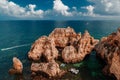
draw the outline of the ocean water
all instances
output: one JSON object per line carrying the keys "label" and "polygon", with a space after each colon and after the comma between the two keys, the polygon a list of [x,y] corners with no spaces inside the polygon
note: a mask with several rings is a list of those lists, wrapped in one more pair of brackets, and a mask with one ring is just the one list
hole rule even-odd
{"label": "ocean water", "polygon": [[[120,24],[120,21],[0,21],[0,80],[20,80],[20,78],[23,78],[25,80],[29,80],[31,72],[30,71],[30,62],[27,57],[28,52],[30,49],[30,47],[34,41],[43,35],[47,35],[55,28],[59,27],[59,28],[71,26],[78,34],[79,32],[84,33],[85,30],[88,30],[91,35],[98,39],[103,38],[101,37],[106,36],[115,31],[119,28]],[[96,58],[96,53],[94,52],[92,52],[92,54],[86,58],[85,59],[85,60],[81,62],[76,64],[72,64],[72,66],[77,67],[80,71],[81,72],[77,75],[74,75],[69,73],[64,76],[63,79],[76,80],[113,80],[113,79],[104,75],[103,74],[101,70],[102,70],[103,66],[99,60],[99,59]],[[12,67],[12,59],[15,55],[17,57],[23,62],[24,68],[24,70],[22,75],[18,75],[14,76],[8,74],[8,70]]]}

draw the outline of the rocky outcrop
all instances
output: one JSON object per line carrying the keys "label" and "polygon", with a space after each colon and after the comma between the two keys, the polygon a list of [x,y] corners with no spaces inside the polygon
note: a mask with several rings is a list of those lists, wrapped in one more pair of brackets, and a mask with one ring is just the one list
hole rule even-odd
{"label": "rocky outcrop", "polygon": [[32,63],[31,68],[32,71],[35,72],[40,72],[44,73],[48,76],[50,77],[54,77],[57,76],[55,77],[60,76],[65,73],[63,72],[65,71],[61,70],[60,71],[59,64],[54,61],[50,61],[52,62],[44,63]]}
{"label": "rocky outcrop", "polygon": [[95,45],[100,41],[98,40],[93,38],[88,32],[89,31],[85,31],[85,33],[84,33],[79,41],[78,48],[78,52],[80,55],[82,60],[87,54],[91,54],[89,53],[94,49]]}
{"label": "rocky outcrop", "polygon": [[113,75],[118,79],[116,80],[120,80],[120,29],[118,29],[118,31],[114,33],[113,33],[107,37],[102,38],[98,45],[97,45],[95,49],[96,49],[97,53],[106,63],[106,64],[103,70],[106,74]]}
{"label": "rocky outcrop", "polygon": [[97,40],[90,36],[90,34],[86,31],[81,37],[81,34],[77,34],[72,28],[68,27],[69,28],[57,28],[54,30],[53,31],[47,38],[47,36],[43,36],[41,37],[37,40],[35,42],[32,46],[31,49],[28,54],[28,57],[34,61],[38,61],[42,59],[45,60],[40,63],[35,63],[33,62],[31,66],[31,71],[34,72],[42,72],[46,74],[51,77],[58,76],[56,75],[61,74],[61,70],[62,71],[61,69],[60,71],[59,64],[58,65],[55,61],[56,58],[57,60],[58,56],[62,58],[65,61],[63,62],[69,63],[73,63],[83,60],[85,56],[91,52],[96,44],[97,44],[98,40]]}
{"label": "rocky outcrop", "polygon": [[52,60],[58,57],[58,51],[55,47],[55,44],[53,39],[49,38],[46,36],[42,36],[42,37],[35,41],[35,42],[32,46],[30,52],[29,50],[28,56],[29,58],[35,60],[36,61],[41,59],[41,57],[44,57],[45,60],[48,61]]}
{"label": "rocky outcrop", "polygon": [[94,48],[94,47],[98,42],[98,40],[96,40],[92,37],[90,35],[87,30],[82,36],[77,43],[78,43],[77,46],[72,45],[74,46],[69,46],[65,47],[62,53],[62,57],[64,61],[65,62],[69,63],[72,62],[73,63],[83,60],[86,55],[89,54],[90,54],[90,53]]}
{"label": "rocky outcrop", "polygon": [[62,57],[64,61],[64,62],[68,63],[72,62],[72,63],[76,62],[80,60],[80,58],[79,54],[78,54],[76,49],[72,46],[67,46],[67,48],[66,46],[62,52]]}
{"label": "rocky outcrop", "polygon": [[[91,52],[96,44],[98,43],[98,40],[94,39],[88,32],[87,30],[81,37],[81,34],[77,34],[72,28],[68,27],[69,28],[57,28],[54,30],[53,31],[49,36],[50,37],[44,36],[43,36],[37,40],[35,42],[32,46],[30,52],[28,53],[28,57],[31,59],[36,60],[40,60],[42,56],[43,57],[49,62],[49,61],[54,59],[58,57],[58,53],[60,53],[60,55],[62,51],[62,56],[62,57],[64,61],[65,62],[69,63],[71,62],[73,63],[83,60],[85,56]],[[63,52],[61,49],[61,51],[57,50],[56,46],[57,47],[62,48],[63,50]]]}
{"label": "rocky outcrop", "polygon": [[23,66],[21,61],[16,57],[14,57],[13,60],[13,68],[9,70],[9,73],[12,74],[21,74],[23,69]]}
{"label": "rocky outcrop", "polygon": [[69,28],[57,28],[54,30],[53,31],[49,36],[51,39],[54,39],[55,45],[58,47],[63,47],[63,48],[69,45],[72,45],[80,39],[81,35],[76,33],[72,28],[68,27]]}

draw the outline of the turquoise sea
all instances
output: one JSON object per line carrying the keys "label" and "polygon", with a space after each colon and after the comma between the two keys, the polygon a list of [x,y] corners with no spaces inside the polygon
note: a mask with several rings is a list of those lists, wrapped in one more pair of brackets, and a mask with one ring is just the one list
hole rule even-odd
{"label": "turquoise sea", "polygon": [[[48,35],[54,28],[59,27],[67,27],[69,26],[73,28],[77,33],[82,32],[80,33],[84,33],[85,30],[88,30],[91,35],[98,39],[103,38],[101,37],[106,36],[115,31],[119,28],[120,24],[120,21],[0,21],[0,80],[20,80],[21,76],[23,80],[30,80],[30,76],[31,72],[30,71],[30,62],[27,57],[27,54],[30,49],[30,47],[34,41],[43,35]],[[66,74],[67,75],[63,77],[63,80],[65,79],[72,80],[113,80],[113,79],[104,75],[103,75],[102,71],[103,65],[100,60],[96,58],[96,53],[94,52],[92,52],[92,54],[85,58],[84,61],[81,62],[76,64],[72,64],[72,66],[77,67],[80,71],[80,73],[78,75]],[[24,68],[23,75],[20,75],[12,76],[8,74],[8,70],[12,67],[12,59],[15,55],[17,57],[23,62]]]}

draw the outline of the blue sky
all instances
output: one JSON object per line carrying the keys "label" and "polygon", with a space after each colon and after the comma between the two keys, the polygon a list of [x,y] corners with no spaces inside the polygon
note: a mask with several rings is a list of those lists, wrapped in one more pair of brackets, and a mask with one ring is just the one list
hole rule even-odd
{"label": "blue sky", "polygon": [[0,0],[0,20],[120,20],[120,0]]}

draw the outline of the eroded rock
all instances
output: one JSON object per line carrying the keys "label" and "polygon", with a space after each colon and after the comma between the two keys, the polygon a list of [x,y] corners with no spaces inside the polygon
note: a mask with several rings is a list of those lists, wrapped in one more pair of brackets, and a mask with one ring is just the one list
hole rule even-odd
{"label": "eroded rock", "polygon": [[80,39],[81,35],[80,34],[76,34],[76,32],[74,31],[75,30],[69,27],[67,28],[57,28],[54,30],[52,32],[49,36],[50,38],[54,39],[55,45],[59,47],[63,47],[63,48],[69,45],[73,44]]}
{"label": "eroded rock", "polygon": [[44,73],[50,77],[54,77],[61,76],[64,72],[65,71],[61,70],[60,71],[59,64],[54,61],[50,61],[52,62],[44,63],[32,63],[31,67],[31,71],[36,72],[40,72]]}
{"label": "eroded rock", "polygon": [[[54,30],[53,31],[49,36],[49,37],[44,36],[35,41],[35,43],[33,44],[31,49],[29,53],[28,52],[28,57],[34,60],[40,60],[41,56],[45,57],[45,58],[49,63],[49,61],[54,59],[58,57],[58,53],[62,53],[62,57],[64,61],[65,62],[69,63],[71,62],[73,63],[83,60],[85,56],[91,52],[96,44],[98,43],[98,40],[94,39],[88,32],[87,30],[81,37],[81,34],[77,34],[72,28],[68,27],[69,28],[57,28]],[[56,49],[56,47],[58,47],[62,48],[61,51]],[[62,50],[63,48],[63,52]]]}
{"label": "eroded rock", "polygon": [[81,60],[83,60],[86,55],[89,54],[90,54],[90,52],[94,49],[95,45],[100,41],[98,40],[93,38],[88,32],[89,31],[85,31],[85,33],[84,33],[79,41],[78,48],[78,53],[81,57]]}
{"label": "eroded rock", "polygon": [[106,65],[103,70],[106,74],[110,75],[114,75],[117,79],[118,80],[120,80],[120,29],[117,29],[119,30],[115,33],[113,33],[107,37],[102,38],[98,45],[96,47],[97,54],[106,62]]}
{"label": "eroded rock", "polygon": [[67,27],[69,28],[57,28],[54,30],[52,32],[47,38],[47,36],[43,36],[41,37],[37,40],[35,42],[32,46],[31,49],[28,54],[28,57],[34,61],[41,60],[41,58],[46,58],[40,63],[35,63],[33,62],[31,66],[32,73],[33,72],[42,72],[46,74],[50,77],[53,77],[57,75],[62,73],[60,69],[58,64],[55,61],[56,58],[57,60],[58,55],[65,61],[63,62],[69,63],[73,63],[77,62],[82,61],[87,54],[91,54],[90,53],[93,49],[96,44],[97,44],[98,40],[95,39],[86,31],[83,35],[79,34],[76,33],[73,28]]}
{"label": "eroded rock", "polygon": [[13,60],[13,68],[9,70],[9,73],[12,74],[21,74],[23,70],[23,66],[21,61],[16,57],[14,57]]}
{"label": "eroded rock", "polygon": [[66,46],[62,52],[62,57],[64,61],[64,62],[68,63],[72,62],[73,63],[81,60],[80,56],[77,51],[73,46],[67,46],[67,48]]}
{"label": "eroded rock", "polygon": [[58,57],[58,51],[55,47],[55,44],[53,39],[49,38],[46,36],[42,36],[42,37],[35,41],[35,42],[32,46],[30,52],[28,53],[28,57],[31,59],[36,60],[34,61],[39,60],[40,60],[42,56],[48,61],[52,60]]}
{"label": "eroded rock", "polygon": [[76,43],[78,43],[77,46],[77,47],[73,45],[74,46],[69,46],[65,47],[62,53],[62,57],[64,61],[64,62],[71,63],[72,62],[73,63],[83,60],[87,54],[91,54],[90,53],[94,48],[95,46],[98,42],[99,41],[90,36],[90,35],[87,30],[82,36],[78,42]]}

